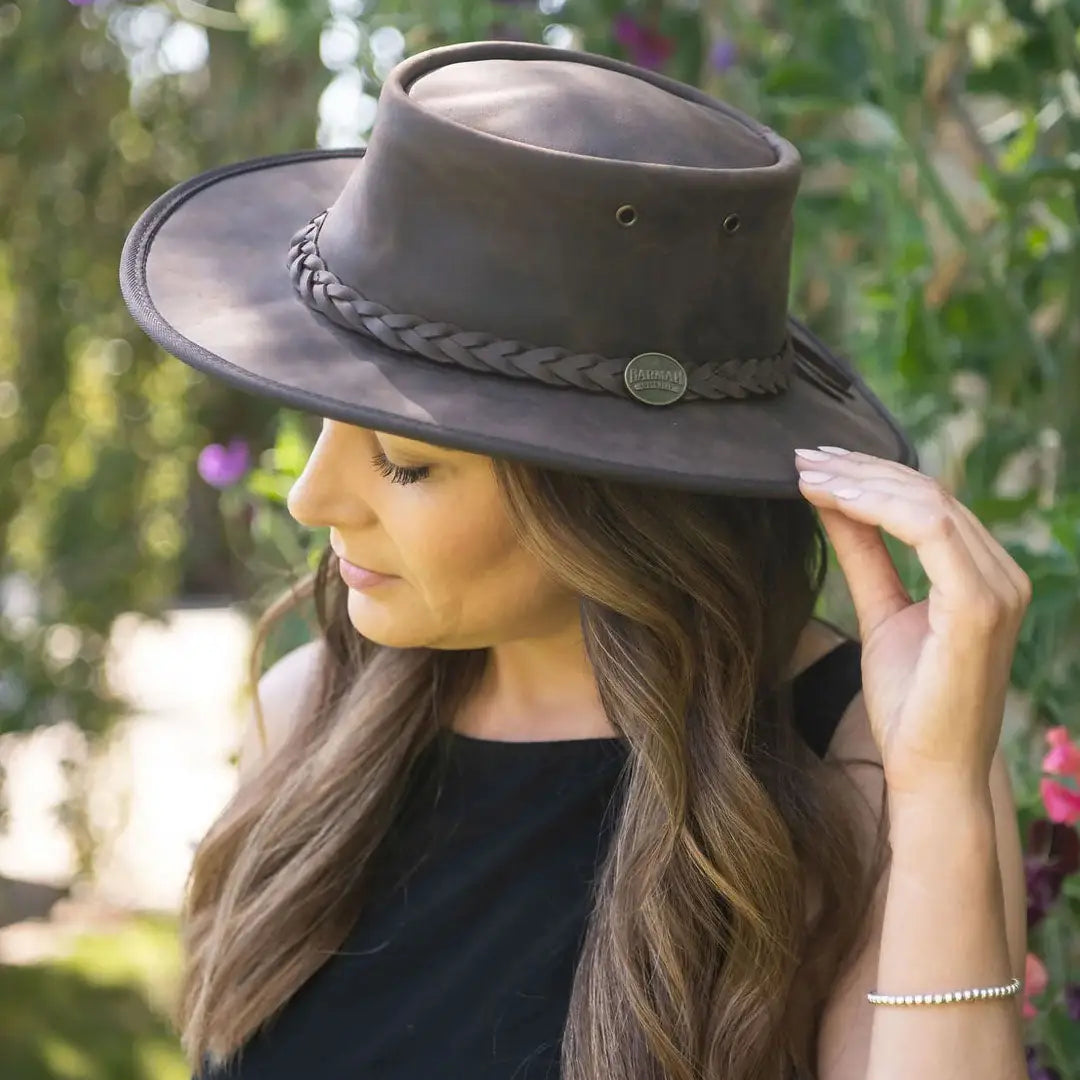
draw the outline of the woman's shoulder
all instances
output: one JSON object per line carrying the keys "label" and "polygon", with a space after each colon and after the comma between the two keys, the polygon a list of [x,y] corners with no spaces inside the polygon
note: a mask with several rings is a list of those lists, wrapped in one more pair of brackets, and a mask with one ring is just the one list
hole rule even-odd
{"label": "woman's shoulder", "polygon": [[863,708],[860,647],[858,638],[846,634],[839,628],[821,620],[813,619],[804,632],[789,669],[794,688],[795,722],[809,745],[819,756],[832,758],[851,751],[853,743],[865,750],[868,730]]}
{"label": "woman's shoulder", "polygon": [[804,629],[795,650],[789,670],[790,677],[794,678],[801,674],[844,642],[852,639],[836,626],[818,618],[811,618]]}
{"label": "woman's shoulder", "polygon": [[239,752],[239,777],[241,784],[274,754],[286,739],[315,687],[317,673],[324,655],[324,642],[320,637],[291,650],[272,664],[258,681],[258,698],[263,722],[261,731],[254,703],[249,707]]}

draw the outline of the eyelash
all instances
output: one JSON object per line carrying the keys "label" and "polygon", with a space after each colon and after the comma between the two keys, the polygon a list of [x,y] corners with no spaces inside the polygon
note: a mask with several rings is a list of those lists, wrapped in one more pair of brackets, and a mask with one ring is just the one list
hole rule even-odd
{"label": "eyelash", "polygon": [[372,463],[384,477],[389,477],[393,483],[408,485],[425,479],[430,471],[430,467],[426,466],[420,467],[407,467],[399,466],[390,462],[383,452],[379,451],[372,457]]}

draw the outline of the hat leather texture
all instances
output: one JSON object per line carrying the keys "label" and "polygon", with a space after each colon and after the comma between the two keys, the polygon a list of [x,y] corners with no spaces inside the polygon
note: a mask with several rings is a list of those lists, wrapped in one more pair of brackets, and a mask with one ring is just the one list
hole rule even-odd
{"label": "hat leather texture", "polygon": [[[167,353],[238,388],[317,415],[444,446],[618,479],[703,491],[782,496],[798,495],[794,447],[836,444],[918,467],[914,446],[850,363],[833,352],[788,311],[791,246],[801,163],[796,147],[740,111],[684,83],[606,56],[519,42],[485,41],[439,47],[402,60],[385,78],[368,146],[270,155],[212,169],[174,186],[143,212],[127,236],[121,260],[120,288],[134,319]],[[619,375],[628,360],[642,353],[666,353],[692,374],[729,361],[761,370],[766,391],[648,405],[623,389]],[[289,264],[291,239],[320,214],[316,263],[329,271],[306,274],[306,299]],[[784,385],[772,387],[770,360],[784,354],[796,360]],[[345,326],[326,316],[340,296],[359,297]]]}

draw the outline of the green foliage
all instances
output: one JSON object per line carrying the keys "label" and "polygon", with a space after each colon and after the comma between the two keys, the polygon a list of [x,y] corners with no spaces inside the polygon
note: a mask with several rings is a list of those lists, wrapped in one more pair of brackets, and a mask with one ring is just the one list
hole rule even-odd
{"label": "green foliage", "polygon": [[29,730],[70,717],[90,734],[101,734],[128,711],[109,691],[102,674],[106,641],[114,618],[128,610],[158,617],[208,563],[220,591],[233,591],[244,568],[222,578],[230,558],[215,502],[206,502],[194,471],[198,447],[222,433],[262,432],[276,410],[207,380],[154,347],[130,319],[119,294],[117,275],[123,238],[139,213],[166,188],[197,171],[241,157],[309,144],[314,138],[315,103],[327,75],[312,60],[321,18],[314,6],[298,4],[289,44],[254,49],[244,35],[221,31],[200,78],[191,73],[130,81],[128,66],[147,63],[175,18],[164,5],[131,5],[105,0],[87,7],[33,0],[0,4],[0,579],[4,584],[0,634],[0,732]]}
{"label": "green foliage", "polygon": [[68,956],[46,963],[0,966],[0,1062],[4,1076],[17,1080],[188,1080],[190,1075],[169,1017],[180,971],[175,919],[150,915],[136,917],[112,930],[84,934],[76,938]]}

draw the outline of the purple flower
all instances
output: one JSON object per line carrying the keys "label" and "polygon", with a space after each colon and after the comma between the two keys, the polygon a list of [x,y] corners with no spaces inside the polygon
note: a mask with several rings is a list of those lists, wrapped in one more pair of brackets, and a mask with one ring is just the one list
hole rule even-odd
{"label": "purple flower", "polygon": [[1029,860],[1025,860],[1027,903],[1027,926],[1030,931],[1041,922],[1057,900],[1056,878],[1046,873],[1045,868],[1038,865],[1032,865]]}
{"label": "purple flower", "polygon": [[1027,920],[1029,930],[1039,923],[1057,900],[1066,877],[1080,869],[1080,834],[1071,826],[1041,818],[1034,821],[1029,826],[1024,863],[1027,886]]}
{"label": "purple flower", "polygon": [[724,72],[734,66],[738,56],[738,50],[735,42],[729,38],[720,38],[713,45],[710,51],[709,62],[716,71]]}
{"label": "purple flower", "polygon": [[198,473],[207,484],[220,489],[227,487],[239,480],[247,471],[249,463],[249,450],[246,442],[241,439],[233,439],[227,447],[220,444],[209,444],[200,453],[197,464]]}
{"label": "purple flower", "polygon": [[1039,1063],[1035,1046],[1028,1045],[1024,1048],[1029,1080],[1060,1080],[1060,1075],[1055,1069],[1044,1066]]}
{"label": "purple flower", "polygon": [[1033,1066],[1029,1066],[1029,1080],[1061,1080],[1059,1071],[1051,1067],[1036,1064]]}
{"label": "purple flower", "polygon": [[1073,982],[1065,985],[1064,992],[1064,996],[1067,1015],[1073,1022],[1080,1023],[1080,983]]}
{"label": "purple flower", "polygon": [[644,26],[628,13],[624,12],[617,15],[613,21],[613,34],[616,41],[625,48],[631,61],[639,66],[655,70],[663,67],[675,47],[671,38],[650,27]]}

